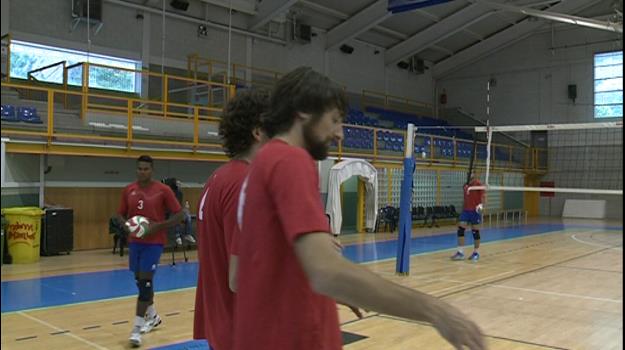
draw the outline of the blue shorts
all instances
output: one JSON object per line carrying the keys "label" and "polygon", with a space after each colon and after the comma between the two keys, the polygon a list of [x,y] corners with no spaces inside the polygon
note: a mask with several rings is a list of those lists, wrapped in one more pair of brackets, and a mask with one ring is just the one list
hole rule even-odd
{"label": "blue shorts", "polygon": [[477,225],[481,224],[482,219],[481,214],[474,210],[464,210],[460,215],[459,220],[460,222],[464,222],[473,225]]}
{"label": "blue shorts", "polygon": [[157,244],[144,244],[133,242],[129,244],[129,269],[135,273],[142,272],[155,272],[156,269],[159,263],[160,257],[163,251],[163,245]]}

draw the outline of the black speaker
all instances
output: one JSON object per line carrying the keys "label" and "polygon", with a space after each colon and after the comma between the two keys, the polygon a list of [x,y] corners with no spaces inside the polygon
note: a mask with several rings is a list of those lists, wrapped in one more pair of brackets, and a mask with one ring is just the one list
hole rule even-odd
{"label": "black speaker", "polygon": [[172,7],[175,9],[183,11],[187,11],[187,10],[189,6],[189,2],[185,0],[172,0],[170,3],[171,7]]}
{"label": "black speaker", "polygon": [[311,42],[312,34],[312,28],[310,25],[298,23],[294,24],[293,31],[292,40],[299,42],[299,43],[306,44]]}
{"label": "black speaker", "polygon": [[577,97],[577,86],[573,84],[569,85],[568,86],[568,98],[572,100],[575,104],[575,101]]}
{"label": "black speaker", "polygon": [[68,254],[73,250],[73,209],[62,208],[47,208],[43,217],[42,218],[43,223],[41,227],[41,240],[40,251],[42,256],[57,255],[61,252],[64,252]]}
{"label": "black speaker", "polygon": [[397,67],[401,69],[408,69],[410,66],[411,65],[407,62],[405,61],[401,61],[397,63]]}
{"label": "black speaker", "polygon": [[344,44],[339,47],[340,51],[346,54],[352,54],[354,50],[354,48],[348,45]]}

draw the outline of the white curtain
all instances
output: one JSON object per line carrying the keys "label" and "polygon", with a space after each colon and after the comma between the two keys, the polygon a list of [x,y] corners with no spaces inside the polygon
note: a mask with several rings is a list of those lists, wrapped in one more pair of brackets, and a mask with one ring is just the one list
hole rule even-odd
{"label": "white curtain", "polygon": [[333,234],[339,234],[342,223],[342,215],[340,199],[340,185],[353,176],[358,176],[360,180],[364,181],[366,190],[365,205],[365,228],[373,230],[377,214],[378,199],[377,196],[378,191],[377,170],[367,161],[360,159],[349,159],[336,164],[330,169],[328,188],[328,193],[325,213],[329,215],[331,228]]}

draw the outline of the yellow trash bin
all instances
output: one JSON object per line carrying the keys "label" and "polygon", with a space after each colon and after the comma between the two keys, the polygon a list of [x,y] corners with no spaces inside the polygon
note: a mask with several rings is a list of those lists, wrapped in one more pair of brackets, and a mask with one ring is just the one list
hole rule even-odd
{"label": "yellow trash bin", "polygon": [[6,231],[8,251],[12,258],[12,263],[33,263],[39,261],[40,253],[40,243],[41,217],[45,212],[37,207],[16,207],[2,209],[2,213],[7,220]]}

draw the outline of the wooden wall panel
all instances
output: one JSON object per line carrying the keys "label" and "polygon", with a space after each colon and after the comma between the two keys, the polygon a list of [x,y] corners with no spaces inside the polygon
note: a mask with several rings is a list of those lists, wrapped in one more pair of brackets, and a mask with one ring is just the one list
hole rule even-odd
{"label": "wooden wall panel", "polygon": [[[113,238],[108,232],[108,220],[116,211],[119,204],[122,188],[49,188],[45,189],[45,205],[56,205],[74,209],[74,250],[83,250],[107,248],[113,248]],[[192,215],[197,212],[197,203],[201,194],[201,188],[183,188],[184,200],[189,200]]]}

